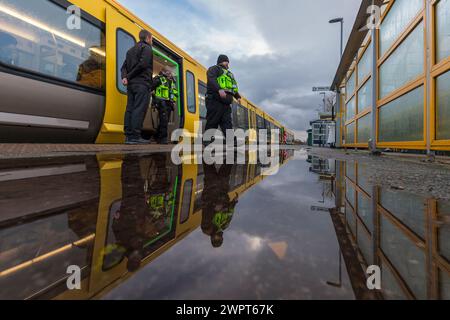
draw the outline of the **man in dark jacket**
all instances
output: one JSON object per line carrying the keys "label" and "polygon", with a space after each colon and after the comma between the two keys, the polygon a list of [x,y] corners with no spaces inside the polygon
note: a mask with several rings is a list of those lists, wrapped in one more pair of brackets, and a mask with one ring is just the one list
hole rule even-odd
{"label": "man in dark jacket", "polygon": [[208,82],[207,87],[207,97],[206,99],[207,115],[206,131],[210,129],[218,129],[219,125],[225,137],[226,134],[226,130],[233,128],[232,123],[232,110],[231,106],[233,102],[233,98],[237,99],[239,103],[241,98],[236,81],[233,74],[229,70],[229,58],[223,54],[218,57],[217,65],[210,68],[207,73],[207,78]]}
{"label": "man in dark jacket", "polygon": [[147,140],[142,139],[141,134],[144,118],[150,102],[150,93],[152,84],[153,66],[152,34],[146,30],[142,30],[139,35],[140,41],[132,48],[127,52],[126,59],[121,69],[123,85],[127,86],[128,101],[124,121],[126,140],[126,144],[139,144],[148,143]]}

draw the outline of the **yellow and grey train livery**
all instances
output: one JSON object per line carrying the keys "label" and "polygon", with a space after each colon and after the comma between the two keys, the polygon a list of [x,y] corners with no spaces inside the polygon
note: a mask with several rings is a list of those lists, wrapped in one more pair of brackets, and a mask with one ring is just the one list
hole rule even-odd
{"label": "yellow and grey train livery", "polygon": [[[194,133],[194,121],[205,121],[206,68],[140,19],[113,0],[32,0],[0,0],[0,7],[0,125],[0,142],[5,143],[124,143],[123,119],[126,106],[126,88],[121,84],[120,69],[128,49],[135,44],[141,29],[148,29],[154,36],[154,70],[155,76],[164,67],[170,67],[176,76],[180,94],[177,109],[172,115],[169,126],[169,136],[176,128],[183,128]],[[241,105],[234,105],[234,126],[256,130],[263,129],[280,129],[280,139],[284,142],[285,127],[257,106],[244,98]],[[155,111],[149,111],[144,124],[144,131],[155,131]],[[78,13],[81,17],[78,22],[70,19]]]}

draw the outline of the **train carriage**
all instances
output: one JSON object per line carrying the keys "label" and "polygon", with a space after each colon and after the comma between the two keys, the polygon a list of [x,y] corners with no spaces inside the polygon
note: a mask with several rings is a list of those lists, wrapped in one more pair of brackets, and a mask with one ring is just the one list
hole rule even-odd
{"label": "train carriage", "polygon": [[[194,133],[194,121],[201,121],[204,128],[206,119],[205,97],[206,93],[206,68],[136,16],[113,0],[90,1],[86,0],[1,0],[0,5],[0,93],[2,100],[0,107],[0,142],[7,143],[39,142],[48,143],[124,143],[123,117],[126,106],[126,88],[121,84],[120,69],[128,49],[135,44],[141,29],[148,29],[154,36],[154,76],[165,66],[170,67],[176,76],[181,97],[169,123],[169,134],[179,127]],[[265,120],[264,127],[272,127],[275,119],[264,114],[261,109],[243,98],[242,105],[233,105],[236,127],[255,130],[247,140],[256,141],[256,129],[260,129],[261,117]],[[144,130],[148,132],[154,131],[157,124],[157,115],[150,109],[144,122]],[[80,9],[81,18],[80,24],[70,25],[70,17]]]}

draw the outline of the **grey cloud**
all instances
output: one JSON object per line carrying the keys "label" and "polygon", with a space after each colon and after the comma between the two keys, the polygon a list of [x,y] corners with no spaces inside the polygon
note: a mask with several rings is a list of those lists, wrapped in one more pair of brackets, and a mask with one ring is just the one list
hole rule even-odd
{"label": "grey cloud", "polygon": [[[348,36],[361,0],[285,0],[281,2],[272,0],[229,0],[225,2],[216,0],[187,0],[186,9],[181,5],[167,5],[167,1],[153,0],[151,7],[153,13],[160,7],[167,19],[154,15],[147,14],[148,22],[206,66],[214,64],[218,54],[225,53],[230,56],[233,70],[239,82],[241,90],[245,96],[292,129],[298,131],[305,131],[309,126],[309,121],[317,117],[317,110],[321,104],[321,96],[310,91],[313,86],[329,85],[337,68],[339,57],[339,25],[328,25],[328,19],[343,15],[346,23],[345,33]],[[221,33],[224,29],[229,29],[229,37],[235,41],[242,35],[240,43],[227,42],[218,48],[205,41],[212,36],[227,36]],[[266,43],[270,51],[255,55],[250,43],[254,34],[254,39],[260,39]],[[136,0],[120,0],[125,4],[137,9],[146,5]],[[247,50],[254,54],[250,55],[241,54]]]}

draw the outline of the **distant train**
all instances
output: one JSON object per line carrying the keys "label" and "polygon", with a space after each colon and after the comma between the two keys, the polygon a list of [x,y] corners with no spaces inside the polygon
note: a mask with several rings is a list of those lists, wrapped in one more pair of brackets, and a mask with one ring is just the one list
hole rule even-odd
{"label": "distant train", "polygon": [[[178,107],[170,119],[169,134],[179,127],[194,133],[194,121],[205,122],[206,69],[199,63],[137,17],[113,0],[90,1],[86,0],[2,0],[0,4],[0,95],[2,99],[0,106],[0,142],[7,143],[20,142],[61,143],[124,143],[123,117],[126,106],[126,89],[120,81],[120,69],[128,49],[135,44],[140,30],[144,28],[152,32],[154,36],[154,74],[158,74],[163,67],[170,67],[178,80],[179,92],[183,98],[178,100]],[[271,138],[271,131],[278,128],[282,144],[293,140],[293,134],[279,122],[244,97],[241,105],[233,104],[233,120],[235,128],[253,129],[249,140],[256,141],[259,129],[267,129]],[[156,110],[147,113],[144,130],[150,132],[155,130]],[[81,8],[81,21],[71,21],[71,14]]]}

